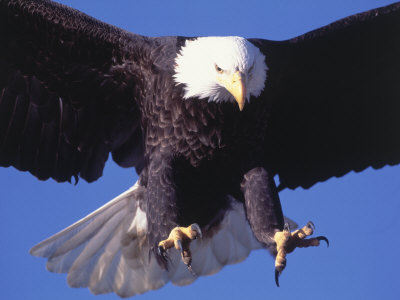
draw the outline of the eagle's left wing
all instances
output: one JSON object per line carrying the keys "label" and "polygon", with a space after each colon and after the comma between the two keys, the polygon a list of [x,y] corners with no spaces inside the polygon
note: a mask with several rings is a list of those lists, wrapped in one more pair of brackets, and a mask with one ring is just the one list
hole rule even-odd
{"label": "eagle's left wing", "polygon": [[266,157],[274,171],[280,177],[280,189],[302,187],[307,188],[318,182],[334,176],[339,177],[353,170],[359,172],[370,166],[374,168],[400,163],[400,2],[388,6],[348,17],[306,34],[290,40],[279,42],[260,40],[251,40],[265,53],[268,70],[265,90],[262,97],[271,102],[271,115],[266,142]]}

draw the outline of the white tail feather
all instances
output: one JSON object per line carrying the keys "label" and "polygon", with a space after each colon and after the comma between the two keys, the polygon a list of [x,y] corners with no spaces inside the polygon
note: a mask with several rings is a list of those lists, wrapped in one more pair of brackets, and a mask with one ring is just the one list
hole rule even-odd
{"label": "white tail feather", "polygon": [[[147,240],[147,220],[145,211],[140,208],[140,200],[143,195],[143,189],[136,184],[132,188],[74,224],[35,246],[31,250],[31,254],[48,258],[47,267],[49,271],[60,273],[68,273],[67,282],[72,287],[88,287],[95,294],[100,294],[114,292],[123,298],[160,288],[169,281],[177,285],[184,285],[192,283],[196,278],[188,270],[181,260],[179,252],[173,249],[167,250],[170,260],[168,271],[161,268],[156,259],[149,259],[150,249]],[[218,229],[213,236],[192,242],[191,249],[193,258],[192,267],[196,275],[208,275],[216,273],[225,265],[239,262],[246,258],[253,249],[262,248],[261,244],[254,238],[245,216],[243,205],[233,199],[231,209],[225,215]]]}

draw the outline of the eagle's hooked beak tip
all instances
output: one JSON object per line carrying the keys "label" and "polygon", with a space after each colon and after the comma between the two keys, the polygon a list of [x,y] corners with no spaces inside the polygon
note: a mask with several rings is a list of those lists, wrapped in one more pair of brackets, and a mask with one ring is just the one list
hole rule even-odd
{"label": "eagle's hooked beak tip", "polygon": [[241,112],[244,108],[246,101],[246,86],[245,81],[241,72],[238,71],[233,74],[229,80],[224,82],[225,87],[232,95],[238,104],[239,109]]}
{"label": "eagle's hooked beak tip", "polygon": [[233,74],[232,79],[232,91],[230,91],[233,96],[238,104],[240,112],[241,111],[243,111],[246,101],[246,85],[242,74],[238,71]]}
{"label": "eagle's hooked beak tip", "polygon": [[239,110],[242,111],[243,111],[245,103],[245,101],[243,101],[239,102],[236,98],[237,103],[238,101]]}

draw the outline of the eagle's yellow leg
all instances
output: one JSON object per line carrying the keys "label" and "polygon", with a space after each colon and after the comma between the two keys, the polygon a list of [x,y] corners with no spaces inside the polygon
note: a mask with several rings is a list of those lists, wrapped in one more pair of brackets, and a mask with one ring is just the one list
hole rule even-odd
{"label": "eagle's yellow leg", "polygon": [[200,228],[198,224],[195,223],[187,227],[176,227],[172,229],[167,239],[160,241],[158,245],[161,256],[165,256],[167,250],[173,247],[181,252],[182,261],[186,264],[190,272],[194,274],[192,270],[191,265],[192,258],[190,248],[190,244],[192,240],[202,237],[202,233]]}
{"label": "eagle's yellow leg", "polygon": [[327,238],[323,236],[319,236],[314,238],[307,239],[305,238],[313,234],[315,227],[312,222],[308,222],[307,225],[300,229],[290,232],[288,226],[285,225],[284,231],[275,232],[274,238],[276,245],[277,253],[275,261],[275,280],[278,287],[279,285],[279,276],[285,268],[286,264],[286,254],[291,253],[297,247],[301,248],[313,246],[319,246],[321,240],[324,240],[329,247],[329,242]]}

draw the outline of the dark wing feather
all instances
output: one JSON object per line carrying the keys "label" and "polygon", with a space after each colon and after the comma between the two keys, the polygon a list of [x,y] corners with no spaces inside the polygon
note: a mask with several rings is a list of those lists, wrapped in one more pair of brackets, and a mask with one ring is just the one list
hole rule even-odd
{"label": "dark wing feather", "polygon": [[149,54],[152,40],[138,35],[134,35],[96,20],[75,10],[59,4],[43,0],[8,1],[0,0],[0,166],[12,165],[21,170],[28,170],[40,179],[53,178],[58,181],[65,181],[79,176],[91,182],[102,175],[102,170],[110,152],[116,162],[123,166],[135,166],[139,173],[143,165],[143,156],[142,133],[140,127],[140,114],[137,104],[143,88],[140,79],[150,67]]}
{"label": "dark wing feather", "polygon": [[269,68],[264,96],[267,101],[271,101],[271,117],[267,141],[267,156],[274,170],[279,176],[281,189],[287,187],[293,189],[299,186],[307,188],[319,181],[323,181],[333,176],[340,177],[352,170],[358,172],[368,167],[379,168],[400,163],[400,2],[389,6],[349,17],[317,30],[287,41],[277,42],[254,40],[266,56],[267,64]]}

